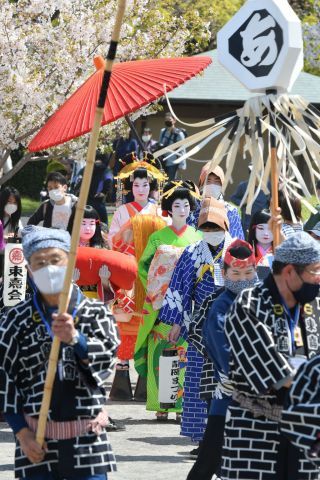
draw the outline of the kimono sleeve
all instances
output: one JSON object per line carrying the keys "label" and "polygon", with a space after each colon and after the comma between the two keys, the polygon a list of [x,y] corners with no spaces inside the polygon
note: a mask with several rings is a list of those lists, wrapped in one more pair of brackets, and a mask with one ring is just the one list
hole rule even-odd
{"label": "kimono sleeve", "polygon": [[122,226],[125,222],[125,218],[123,218],[122,211],[122,206],[120,206],[114,213],[110,226],[109,231],[108,238],[108,242],[111,249],[112,249],[113,245],[113,238],[115,234],[119,232]]}
{"label": "kimono sleeve", "polygon": [[194,266],[189,253],[187,249],[185,249],[178,261],[173,273],[169,286],[164,299],[163,305],[158,316],[162,322],[171,325],[176,324],[181,327],[184,325],[188,331],[189,330],[192,308],[192,296],[195,279],[194,278]]}
{"label": "kimono sleeve", "polygon": [[141,257],[140,258],[138,266],[138,271],[140,280],[144,287],[145,288],[146,288],[149,269],[153,258],[156,252],[158,246],[152,234],[149,238],[147,245]]}
{"label": "kimono sleeve", "polygon": [[230,235],[232,238],[236,238],[244,240],[244,235],[240,217],[237,208],[235,208],[231,206],[230,205],[227,211],[227,214],[229,222],[229,231]]}
{"label": "kimono sleeve", "polygon": [[[104,305],[98,303],[98,307],[94,308],[93,315],[84,309],[81,320],[80,331],[86,336],[88,351],[88,361],[89,359],[88,369],[94,379],[99,387],[103,387],[108,377],[112,372],[116,359],[116,354],[119,343],[119,339],[115,320],[111,314]],[[85,318],[87,315],[87,321]]]}
{"label": "kimono sleeve", "polygon": [[[315,442],[318,437],[320,429],[320,358],[317,356],[300,367],[289,392],[287,406],[283,412],[280,427],[283,434],[297,447],[303,450],[307,458],[310,452],[310,448]],[[309,458],[313,462],[320,466],[320,459]]]}
{"label": "kimono sleeve", "polygon": [[272,334],[268,327],[258,317],[259,310],[264,319],[268,313],[261,305],[263,298],[258,299],[260,306],[257,304],[257,300],[252,293],[255,289],[244,290],[235,301],[226,317],[225,326],[225,330],[230,346],[230,351],[243,376],[256,394],[260,394],[264,393],[282,381],[287,377],[292,375],[293,371],[283,355],[279,353],[274,342]]}
{"label": "kimono sleeve", "polygon": [[202,356],[207,357],[207,353],[204,340],[202,333],[203,326],[208,314],[215,299],[218,296],[214,293],[204,300],[201,305],[195,308],[193,312],[192,319],[190,326],[189,334],[188,339]]}
{"label": "kimono sleeve", "polygon": [[23,409],[22,396],[19,390],[19,380],[18,378],[19,372],[23,371],[23,368],[19,361],[19,347],[17,339],[17,331],[13,324],[14,319],[6,317],[7,318],[1,320],[0,331],[0,411],[5,413],[12,414],[22,413]]}

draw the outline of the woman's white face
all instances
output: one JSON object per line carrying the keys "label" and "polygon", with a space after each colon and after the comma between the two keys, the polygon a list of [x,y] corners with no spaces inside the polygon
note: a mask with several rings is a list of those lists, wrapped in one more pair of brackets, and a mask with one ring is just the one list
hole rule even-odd
{"label": "woman's white face", "polygon": [[264,244],[270,244],[273,240],[273,235],[267,223],[263,223],[265,224],[258,224],[256,227],[256,238],[257,242],[263,245]]}
{"label": "woman's white face", "polygon": [[150,191],[150,185],[147,179],[145,178],[135,178],[133,182],[132,192],[134,197],[134,201],[138,202],[149,200],[148,199]]}
{"label": "woman's white face", "polygon": [[81,225],[80,230],[80,238],[83,240],[89,240],[94,236],[96,229],[96,221],[97,220],[88,218],[89,219],[84,218]]}
{"label": "woman's white face", "polygon": [[175,219],[180,221],[187,218],[189,216],[190,212],[190,205],[188,200],[186,199],[177,199],[173,202],[172,207],[172,212],[170,212],[172,215],[172,219]]}

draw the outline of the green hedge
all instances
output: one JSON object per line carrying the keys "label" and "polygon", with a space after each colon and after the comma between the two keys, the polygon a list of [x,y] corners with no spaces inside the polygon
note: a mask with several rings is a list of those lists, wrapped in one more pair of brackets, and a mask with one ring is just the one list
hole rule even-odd
{"label": "green hedge", "polygon": [[[29,162],[13,177],[7,183],[7,185],[11,185],[18,189],[21,195],[37,200],[39,200],[40,195],[39,195],[42,188],[43,183],[46,177],[46,173],[47,161],[46,160],[42,161]],[[19,160],[23,152],[19,151],[15,151],[11,156],[14,166]]]}

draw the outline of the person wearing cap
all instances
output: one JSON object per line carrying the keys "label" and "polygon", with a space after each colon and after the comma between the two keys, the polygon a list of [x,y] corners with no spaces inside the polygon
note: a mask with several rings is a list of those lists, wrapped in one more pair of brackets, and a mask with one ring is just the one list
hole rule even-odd
{"label": "person wearing cap", "polygon": [[272,479],[283,480],[307,480],[318,479],[318,469],[308,462],[300,451],[288,441],[280,431],[279,422],[289,389],[299,367],[308,359],[320,353],[319,291],[320,275],[320,244],[305,232],[299,232],[288,238],[276,248],[272,267],[273,271],[262,283],[251,289],[242,291],[230,309],[225,322],[225,329],[230,347],[230,377],[233,389],[233,400],[228,409],[230,418],[226,424],[223,462],[221,478],[225,480],[231,479],[248,480],[248,471],[252,480]]}
{"label": "person wearing cap", "polygon": [[312,237],[318,241],[320,241],[320,222],[318,222],[310,229],[306,230]]}
{"label": "person wearing cap", "polygon": [[[204,199],[200,213],[198,228],[202,231],[203,239],[190,246],[186,247],[176,265],[159,315],[160,321],[172,327],[168,335],[169,342],[175,343],[181,337],[188,341],[189,326],[193,317],[193,313],[204,300],[208,296],[223,285],[222,268],[222,260],[226,249],[231,242],[231,238],[228,232],[229,224],[225,207],[222,203],[212,197]],[[202,440],[207,416],[207,404],[199,398],[199,385],[203,363],[203,358],[197,351],[193,345],[189,343],[187,353],[187,364],[184,387],[182,422],[181,434],[190,437],[193,441],[198,442]],[[193,457],[197,455],[197,449],[191,453]]]}
{"label": "person wearing cap", "polygon": [[[198,185],[203,198],[212,197],[224,203],[226,209],[230,227],[229,228],[229,233],[232,238],[244,239],[243,229],[241,223],[241,219],[238,212],[238,209],[225,201],[222,194],[222,190],[225,180],[224,172],[220,166],[211,169],[212,162],[208,162],[204,166],[201,171]],[[201,208],[201,201],[199,201],[195,211],[191,212],[187,222],[190,225],[195,227],[198,225],[198,221]]]}
{"label": "person wearing cap", "polygon": [[211,480],[214,474],[220,477],[220,469],[226,411],[232,399],[232,387],[228,379],[229,365],[229,346],[224,331],[225,317],[238,294],[246,288],[250,288],[256,285],[258,281],[256,273],[255,254],[250,244],[242,240],[234,240],[226,251],[223,262],[222,274],[224,278],[224,289],[217,297],[214,293],[208,297],[202,306],[206,305],[202,327],[202,335],[201,342],[204,353],[213,363],[215,368],[214,372],[217,383],[210,405],[206,429],[197,459],[188,475],[187,480]]}
{"label": "person wearing cap", "polygon": [[[57,313],[58,305],[66,271],[70,246],[70,235],[66,231],[28,225],[22,232],[22,244],[29,274],[32,278],[34,286],[34,295],[9,310],[0,322],[0,408],[16,437],[15,477],[24,480],[51,480],[55,479],[106,480],[108,471],[115,471],[115,459],[105,429],[107,422],[105,383],[112,370],[119,341],[113,318],[101,302],[84,297],[77,286],[72,285],[67,313]],[[53,335],[61,340],[57,372],[53,388],[45,435],[45,443],[42,448],[35,439]]]}

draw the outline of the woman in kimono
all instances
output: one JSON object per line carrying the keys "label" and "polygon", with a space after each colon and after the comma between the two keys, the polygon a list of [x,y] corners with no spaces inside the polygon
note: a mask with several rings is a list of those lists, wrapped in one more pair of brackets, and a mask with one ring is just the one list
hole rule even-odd
{"label": "woman in kimono", "polygon": [[[172,261],[168,267],[161,260],[161,255],[157,258],[160,259],[159,268],[155,268],[154,281],[160,281],[161,275],[168,279],[173,270],[174,262],[177,258],[177,247],[181,249],[199,240],[201,236],[194,228],[187,225],[186,220],[195,204],[194,198],[194,186],[189,182],[178,182],[172,181],[165,185],[161,204],[163,212],[171,217],[172,225],[166,227],[151,235],[139,263],[139,273],[140,279],[147,291],[147,296],[143,312],[143,322],[139,328],[134,357],[136,370],[142,376],[147,378],[147,410],[155,411],[158,420],[168,419],[168,411],[180,413],[182,408],[182,391],[184,368],[180,370],[179,385],[179,399],[174,408],[169,410],[160,409],[158,398],[159,366],[159,358],[163,349],[173,346],[166,339],[171,327],[157,322],[159,310],[155,305],[155,300],[161,304],[161,298],[154,299],[153,304],[148,294],[152,295],[154,288],[147,288],[148,280],[150,285],[150,275],[148,275],[152,261],[156,261],[155,255],[165,246],[171,246]],[[177,344],[181,361],[183,368],[187,346],[184,340],[180,339]],[[162,286],[158,285],[157,291],[164,295],[167,284]]]}
{"label": "woman in kimono", "polygon": [[157,189],[157,181],[163,182],[165,177],[161,170],[160,162],[155,159],[152,155],[145,152],[145,157],[140,161],[134,153],[127,155],[123,161],[124,166],[118,175],[117,195],[124,198],[131,193],[134,200],[130,202],[121,204],[113,215],[109,231],[108,239],[110,247],[113,248],[115,235],[120,232],[121,228],[129,222],[130,218],[139,214],[144,215],[149,214],[156,215],[160,214],[158,206],[154,200],[150,198],[150,193]]}
{"label": "woman in kimono", "polygon": [[264,210],[255,213],[252,217],[249,229],[248,241],[254,249],[255,252],[256,264],[257,267],[262,266],[267,267],[271,269],[272,265],[273,257],[273,234],[270,228],[269,224],[271,217],[270,212]]}
{"label": "woman in kimono", "polygon": [[[236,207],[225,201],[222,194],[222,190],[225,180],[224,173],[221,167],[218,166],[213,169],[211,168],[212,162],[210,161],[204,165],[201,171],[198,185],[203,198],[212,197],[223,203],[226,209],[230,227],[229,228],[229,233],[232,238],[244,239],[244,236],[240,218],[237,207]],[[199,200],[197,203],[196,209],[191,213],[187,221],[188,224],[197,228],[200,211],[202,202]]]}
{"label": "woman in kimono", "polygon": [[[150,192],[156,190],[166,178],[161,169],[160,162],[156,161],[152,155],[146,153],[143,160],[138,160],[134,153],[125,157],[126,165],[118,174],[118,193],[128,194],[132,193],[134,201],[120,206],[115,213],[110,227],[109,242],[113,250],[135,257],[138,262],[151,233],[163,228],[166,224],[156,203],[150,199]],[[117,370],[129,370],[129,360],[133,358],[138,329],[141,322],[141,315],[144,298],[144,290],[138,278],[134,287],[131,291],[120,289],[116,292],[115,303],[113,307],[113,313],[118,323],[121,341],[117,354],[120,361],[117,365]]]}
{"label": "woman in kimono", "polygon": [[[223,258],[225,250],[232,241],[228,231],[229,224],[226,209],[222,203],[212,197],[204,199],[199,217],[198,227],[203,233],[203,239],[185,249],[176,266],[159,315],[160,321],[171,327],[168,337],[169,341],[174,343],[181,337],[188,341],[189,326],[192,319],[194,309],[198,309],[202,302],[224,284],[221,272]],[[187,353],[187,363],[184,388],[182,422],[181,434],[189,437],[196,442],[202,440],[207,417],[207,404],[199,398],[199,386],[203,363],[203,358],[190,342]],[[197,452],[191,451],[190,455],[195,456]]]}

